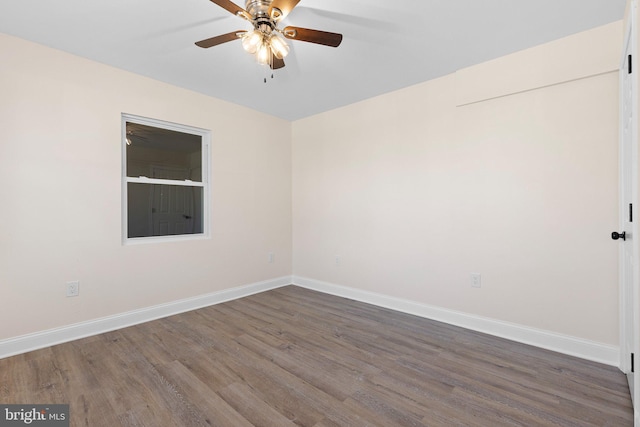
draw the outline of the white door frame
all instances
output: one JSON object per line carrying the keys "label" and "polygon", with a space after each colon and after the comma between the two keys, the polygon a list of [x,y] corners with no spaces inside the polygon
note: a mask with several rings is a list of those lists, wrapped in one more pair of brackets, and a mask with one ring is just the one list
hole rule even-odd
{"label": "white door frame", "polygon": [[[639,273],[640,235],[638,231],[638,221],[640,221],[640,206],[638,202],[638,117],[640,113],[638,109],[638,84],[637,53],[638,49],[637,16],[637,0],[630,0],[629,18],[626,24],[622,56],[620,68],[620,103],[619,162],[620,168],[619,195],[619,225],[620,231],[627,229],[631,233],[633,268],[632,278],[630,282],[625,280],[626,262],[624,243],[620,245],[620,253],[619,257],[620,269],[619,279],[620,287],[620,368],[626,375],[631,372],[630,352],[635,353],[635,367],[640,361],[640,294]],[[623,80],[629,76],[631,103],[631,133],[630,160],[624,158],[625,94]],[[630,388],[633,394],[635,427],[640,427],[640,373],[635,371],[630,384]],[[626,202],[633,203],[634,217],[629,229],[629,210]],[[632,74],[628,75],[627,64],[628,54],[632,55]],[[630,191],[631,200],[625,201],[625,190]],[[630,180],[625,180],[625,172],[630,173]],[[630,185],[631,189],[626,189],[624,185]],[[625,171],[630,164],[631,171]]]}

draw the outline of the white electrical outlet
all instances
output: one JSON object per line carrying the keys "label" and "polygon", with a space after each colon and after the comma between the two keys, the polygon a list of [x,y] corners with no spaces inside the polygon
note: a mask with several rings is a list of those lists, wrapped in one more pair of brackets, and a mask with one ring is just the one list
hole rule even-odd
{"label": "white electrical outlet", "polygon": [[481,275],[478,273],[471,273],[471,287],[476,288],[481,288]]}
{"label": "white electrical outlet", "polygon": [[268,263],[274,263],[275,257],[274,253],[273,252],[269,252],[268,255]]}
{"label": "white electrical outlet", "polygon": [[66,296],[69,297],[74,297],[79,295],[79,281],[69,281],[71,282],[67,282],[66,291]]}

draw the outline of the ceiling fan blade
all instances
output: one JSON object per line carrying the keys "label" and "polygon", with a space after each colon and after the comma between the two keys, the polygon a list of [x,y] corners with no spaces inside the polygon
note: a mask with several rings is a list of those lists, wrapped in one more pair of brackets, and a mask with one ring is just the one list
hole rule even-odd
{"label": "ceiling fan blade", "polygon": [[324,9],[307,6],[297,6],[296,19],[313,19],[314,16],[318,16],[342,23],[346,23],[355,25],[376,32],[380,31],[381,29],[387,32],[393,32],[400,33],[403,31],[403,27],[397,23],[392,23],[388,20],[384,20],[369,18],[359,15],[355,15],[332,11]]}
{"label": "ceiling fan blade", "polygon": [[278,21],[282,19],[288,15],[299,2],[301,0],[273,0],[269,7],[268,13],[271,18]]}
{"label": "ceiling fan blade", "polygon": [[221,7],[225,9],[231,13],[237,16],[241,17],[250,21],[253,19],[249,13],[245,10],[239,6],[229,0],[209,0]]}
{"label": "ceiling fan blade", "polygon": [[246,31],[237,31],[225,34],[199,41],[194,44],[202,48],[207,48],[231,41],[239,39]]}
{"label": "ceiling fan blade", "polygon": [[303,28],[297,27],[289,26],[284,28],[282,32],[285,37],[293,40],[297,40],[319,44],[334,47],[339,47],[343,37],[342,34],[328,32]]}
{"label": "ceiling fan blade", "polygon": [[282,68],[285,66],[284,60],[283,59],[279,59],[273,55],[272,56],[272,60],[270,64],[270,68],[274,70]]}

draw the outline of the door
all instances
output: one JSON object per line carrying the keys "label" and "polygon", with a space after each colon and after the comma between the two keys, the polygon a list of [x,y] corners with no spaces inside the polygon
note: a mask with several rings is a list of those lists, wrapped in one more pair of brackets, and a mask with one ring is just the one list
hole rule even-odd
{"label": "door", "polygon": [[635,357],[638,353],[639,316],[638,267],[638,216],[636,199],[638,190],[637,155],[637,119],[638,115],[635,48],[636,48],[635,10],[633,10],[627,26],[620,73],[621,118],[620,149],[620,231],[612,233],[612,237],[620,242],[621,344],[621,369],[627,374],[632,398],[637,409],[639,388],[638,384],[639,376],[635,374]]}
{"label": "door", "polygon": [[[194,201],[193,188],[189,186],[167,185],[154,184],[151,191],[150,198],[151,215],[150,220],[151,235],[158,236],[190,234],[194,233]],[[174,168],[155,165],[151,167],[151,178],[157,178],[179,180],[190,179],[190,174],[189,170],[180,168]]]}

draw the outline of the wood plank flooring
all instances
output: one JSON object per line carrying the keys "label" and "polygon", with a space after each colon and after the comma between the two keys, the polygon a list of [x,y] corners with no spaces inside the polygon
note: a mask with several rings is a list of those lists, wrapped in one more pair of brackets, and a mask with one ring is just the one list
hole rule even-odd
{"label": "wood plank flooring", "polygon": [[321,427],[350,426],[633,426],[632,408],[625,376],[617,369],[346,299],[291,286],[108,333],[0,360],[0,403],[70,403],[71,426],[312,426]]}

